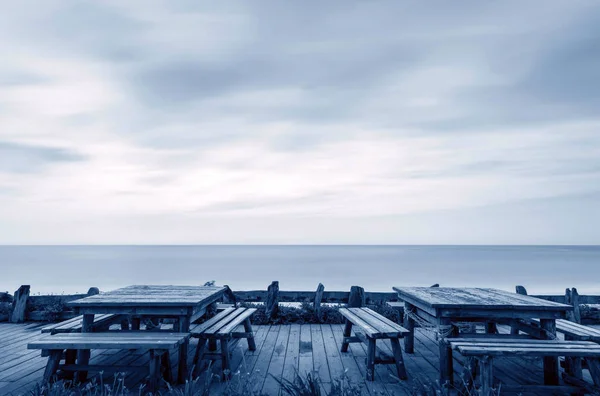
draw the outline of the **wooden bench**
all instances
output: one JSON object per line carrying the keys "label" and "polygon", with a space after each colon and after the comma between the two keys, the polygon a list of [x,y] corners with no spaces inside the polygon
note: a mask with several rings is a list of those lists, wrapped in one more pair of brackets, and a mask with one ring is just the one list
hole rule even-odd
{"label": "wooden bench", "polygon": [[[62,322],[56,323],[43,327],[41,331],[43,333],[57,334],[62,333],[72,333],[81,332],[83,319],[82,315],[70,319]],[[113,324],[120,320],[122,316],[114,314],[103,314],[95,316],[93,325],[92,326],[92,331],[99,331],[106,330]]]}
{"label": "wooden bench", "polygon": [[[50,382],[58,370],[70,372],[105,371],[109,370],[126,371],[133,371],[145,368],[126,366],[109,366],[82,364],[76,364],[77,350],[104,349],[120,349],[124,350],[139,349],[145,349],[149,350],[150,359],[148,371],[148,386],[151,391],[156,390],[161,373],[163,367],[163,376],[167,382],[172,382],[172,376],[169,355],[169,349],[177,347],[189,339],[189,334],[181,333],[124,332],[105,332],[103,333],[68,333],[51,335],[34,342],[28,344],[27,349],[39,349],[43,351],[48,351],[49,355],[43,378],[45,383]],[[65,364],[59,364],[64,358]]]}
{"label": "wooden bench", "polygon": [[[465,366],[466,372],[464,376],[467,388],[471,388],[479,368],[481,387],[478,394],[485,396],[494,394],[493,379],[493,358],[498,357],[570,357],[583,358],[587,361],[590,372],[596,387],[600,386],[600,345],[587,341],[572,341],[544,340],[517,338],[496,338],[492,339],[480,338],[449,338],[445,340],[452,350],[458,351],[470,361]],[[581,392],[581,387],[552,385],[548,386],[521,386],[514,389],[503,385],[501,389],[507,392],[527,392],[527,391],[552,393],[556,392],[575,393]]]}
{"label": "wooden bench", "polygon": [[[219,358],[222,360],[223,380],[229,379],[231,375],[230,362],[230,354],[234,344],[242,338],[247,339],[249,350],[254,351],[256,347],[250,320],[251,315],[256,312],[256,308],[226,308],[213,317],[203,323],[192,325],[190,329],[191,336],[199,339],[194,359],[194,375],[197,375],[199,370],[199,361],[205,358]],[[219,341],[220,345],[220,353],[210,352],[205,352],[207,342]],[[242,324],[245,330],[242,332],[235,330]],[[235,342],[229,342],[232,338]]]}
{"label": "wooden bench", "polygon": [[[600,330],[598,329],[583,325],[578,323],[563,319],[556,319],[556,331],[565,335],[565,338],[569,340],[586,341],[592,341],[600,344]],[[539,325],[539,320],[535,319],[531,319],[530,321],[538,325]]]}
{"label": "wooden bench", "polygon": [[[366,343],[368,348],[367,359],[367,380],[374,381],[374,374],[375,364],[395,364],[399,379],[407,379],[407,375],[401,349],[400,344],[398,339],[410,333],[408,330],[368,308],[342,308],[338,311],[343,315],[346,320],[343,336],[344,336],[341,351],[348,352],[349,343],[358,342],[362,342]],[[376,340],[389,339],[392,345],[393,357],[376,357]],[[359,328],[354,330],[355,336],[351,336],[353,325]]]}

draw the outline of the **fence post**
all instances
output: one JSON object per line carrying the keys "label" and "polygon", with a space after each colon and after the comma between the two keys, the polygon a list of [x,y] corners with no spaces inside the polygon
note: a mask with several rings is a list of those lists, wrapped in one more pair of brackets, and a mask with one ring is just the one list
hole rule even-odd
{"label": "fence post", "polygon": [[365,305],[365,295],[364,290],[362,287],[358,286],[352,286],[350,290],[350,293],[348,303],[348,307],[361,307]]}
{"label": "fence post", "polygon": [[278,281],[273,281],[268,287],[267,292],[268,290],[267,298],[265,304],[265,312],[268,318],[272,319],[277,315],[278,311],[278,307],[279,297],[278,298],[279,290],[279,285]]}
{"label": "fence post", "polygon": [[317,318],[320,320],[321,316],[321,303],[323,296],[324,289],[324,285],[321,283],[319,283],[315,293],[314,306]]}
{"label": "fence post", "polygon": [[27,300],[30,294],[30,285],[23,285],[15,292],[13,302],[10,318],[10,323],[20,323],[25,321],[26,308],[27,304]]}

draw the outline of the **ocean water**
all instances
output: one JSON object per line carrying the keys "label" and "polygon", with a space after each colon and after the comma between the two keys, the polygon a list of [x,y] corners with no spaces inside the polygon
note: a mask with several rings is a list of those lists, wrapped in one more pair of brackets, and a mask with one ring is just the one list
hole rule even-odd
{"label": "ocean water", "polygon": [[218,284],[229,284],[233,290],[265,289],[272,280],[279,280],[281,290],[314,290],[319,282],[324,284],[326,290],[348,290],[353,285],[359,285],[370,291],[392,291],[392,286],[428,286],[434,283],[448,286],[495,287],[512,291],[517,283],[525,285],[531,294],[563,294],[565,287],[577,287],[581,294],[600,294],[600,246],[0,246],[0,290],[13,292],[22,284],[30,284],[32,294],[87,292],[88,287],[95,286],[107,290],[134,284],[172,284],[191,285],[213,280]]}

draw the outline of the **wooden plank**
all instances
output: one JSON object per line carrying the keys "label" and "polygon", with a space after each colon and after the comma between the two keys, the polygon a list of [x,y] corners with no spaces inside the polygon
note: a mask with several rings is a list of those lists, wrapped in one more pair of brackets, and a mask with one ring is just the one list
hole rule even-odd
{"label": "wooden plank", "polygon": [[216,296],[220,297],[226,290],[224,287],[209,286],[174,286],[152,285],[135,285],[92,296],[77,300],[68,302],[67,305],[75,307],[79,307],[92,306],[96,307],[109,306],[132,306],[136,307],[143,306],[186,306],[193,307],[206,300]]}
{"label": "wooden plank", "polygon": [[[340,353],[340,359],[345,373],[347,378],[355,384],[357,384],[369,394],[371,393],[365,386],[364,376],[352,353],[349,352],[345,353]],[[335,342],[336,350],[340,350],[342,343],[342,339],[343,327],[339,325],[330,325],[331,331],[333,335]]]}
{"label": "wooden plank", "polygon": [[321,331],[320,325],[314,324],[309,325],[311,333],[313,364],[314,371],[324,383],[331,383],[331,377],[324,343],[323,334]]}
{"label": "wooden plank", "polygon": [[256,308],[250,308],[246,309],[242,308],[244,311],[238,316],[234,318],[217,332],[223,334],[228,334],[233,331],[236,327],[241,325],[244,321],[256,312]]}
{"label": "wooden plank", "polygon": [[232,312],[224,318],[220,320],[209,328],[203,331],[204,334],[209,336],[217,334],[221,328],[227,325],[228,323],[244,313],[246,308],[237,308]]}
{"label": "wooden plank", "polygon": [[282,325],[277,335],[277,339],[273,351],[267,372],[267,376],[262,386],[262,394],[277,395],[279,392],[280,387],[276,379],[281,379],[283,374],[284,367],[290,332],[290,325]]}
{"label": "wooden plank", "polygon": [[255,384],[257,390],[261,389],[265,381],[269,369],[269,365],[275,349],[281,326],[271,326],[269,330],[263,345],[256,359],[253,372],[252,380]]}
{"label": "wooden plank", "polygon": [[204,332],[211,327],[234,312],[236,308],[227,308],[211,318],[201,324],[192,324],[190,327],[190,331],[194,337],[195,337]]}
{"label": "wooden plank", "polygon": [[568,305],[517,294],[495,289],[487,288],[456,288],[440,287],[436,288],[420,287],[394,287],[394,290],[398,292],[400,298],[413,304],[419,302],[427,306],[435,308],[453,308],[459,306],[466,308],[489,309],[508,309],[516,307],[525,307],[529,309],[544,311],[544,310],[563,311],[565,312],[573,308]]}
{"label": "wooden plank", "polygon": [[301,326],[300,331],[299,360],[298,358],[298,373],[304,377],[308,373],[313,371],[312,341],[312,337],[311,333],[310,326]]}
{"label": "wooden plank", "polygon": [[343,316],[355,325],[360,327],[369,337],[375,337],[379,335],[379,331],[374,327],[356,315],[356,314],[345,308],[342,308],[338,310],[342,316]]}
{"label": "wooden plank", "polygon": [[460,353],[466,356],[517,356],[540,357],[552,356],[555,357],[562,356],[585,357],[600,357],[600,351],[596,350],[582,349],[572,348],[574,349],[558,348],[537,348],[533,347],[527,348],[501,346],[493,347],[483,347],[459,346],[458,349]]}
{"label": "wooden plank", "polygon": [[290,329],[286,350],[286,354],[284,364],[282,376],[283,379],[293,382],[295,377],[296,372],[299,366],[299,359],[300,337],[300,324],[291,324]]}

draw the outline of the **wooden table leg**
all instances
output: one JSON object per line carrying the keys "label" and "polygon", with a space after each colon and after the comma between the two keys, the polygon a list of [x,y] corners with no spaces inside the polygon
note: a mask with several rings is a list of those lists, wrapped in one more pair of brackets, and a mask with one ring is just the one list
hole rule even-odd
{"label": "wooden table leg", "polygon": [[[178,376],[178,383],[184,384],[188,376],[187,361],[189,341],[190,340],[186,340],[180,345],[179,350]],[[190,323],[190,316],[186,315],[179,317],[179,332],[184,333],[189,333]]]}
{"label": "wooden table leg", "polygon": [[402,380],[406,380],[408,378],[400,345],[398,338],[391,338],[390,340],[394,357],[398,378]]}
{"label": "wooden table leg", "polygon": [[[353,326],[352,322],[347,319],[346,318],[345,326],[343,332],[343,337],[349,337],[351,336],[352,326]],[[348,351],[349,343],[347,342],[343,342],[341,348],[341,352],[345,352],[344,353]]]}
{"label": "wooden table leg", "polygon": [[[77,350],[72,349],[70,350],[66,350],[65,355],[65,364],[68,365],[72,365],[76,363],[77,355]],[[69,380],[73,380],[74,378],[74,373],[71,371],[69,371],[65,373],[65,379]]]}
{"label": "wooden table leg", "polygon": [[[545,385],[559,385],[559,362],[557,357],[543,357],[544,373],[544,381]],[[556,324],[555,319],[540,319],[540,327],[547,332],[546,338],[551,339],[556,337]]]}
{"label": "wooden table leg", "polygon": [[410,304],[405,302],[404,325],[405,328],[411,332],[404,337],[404,353],[414,354],[414,336],[415,320],[409,315],[414,314],[415,308]]}
{"label": "wooden table leg", "polygon": [[[84,314],[82,321],[82,333],[88,332],[92,332],[92,327],[94,320],[94,314]],[[88,365],[90,358],[91,354],[89,349],[83,349],[78,351],[78,355],[77,360],[78,364],[83,365]],[[87,381],[87,371],[77,371],[77,378],[80,383]]]}
{"label": "wooden table leg", "polygon": [[375,368],[376,348],[376,340],[372,338],[368,339],[367,355],[366,376],[368,381],[374,381],[375,378],[374,373]]}
{"label": "wooden table leg", "polygon": [[49,383],[56,372],[59,366],[60,361],[62,356],[63,350],[51,350],[48,359],[43,378],[44,383]]}
{"label": "wooden table leg", "polygon": [[149,367],[148,386],[148,390],[153,393],[157,390],[158,384],[160,377],[160,369],[161,355],[160,351],[151,349],[149,352]]}
{"label": "wooden table leg", "polygon": [[455,329],[452,325],[451,320],[447,318],[440,318],[439,320],[438,329],[440,334],[439,339],[440,369],[440,378],[442,385],[448,383],[452,386],[453,382],[453,364],[452,351],[450,345],[445,341],[445,337],[453,335],[455,333]]}

